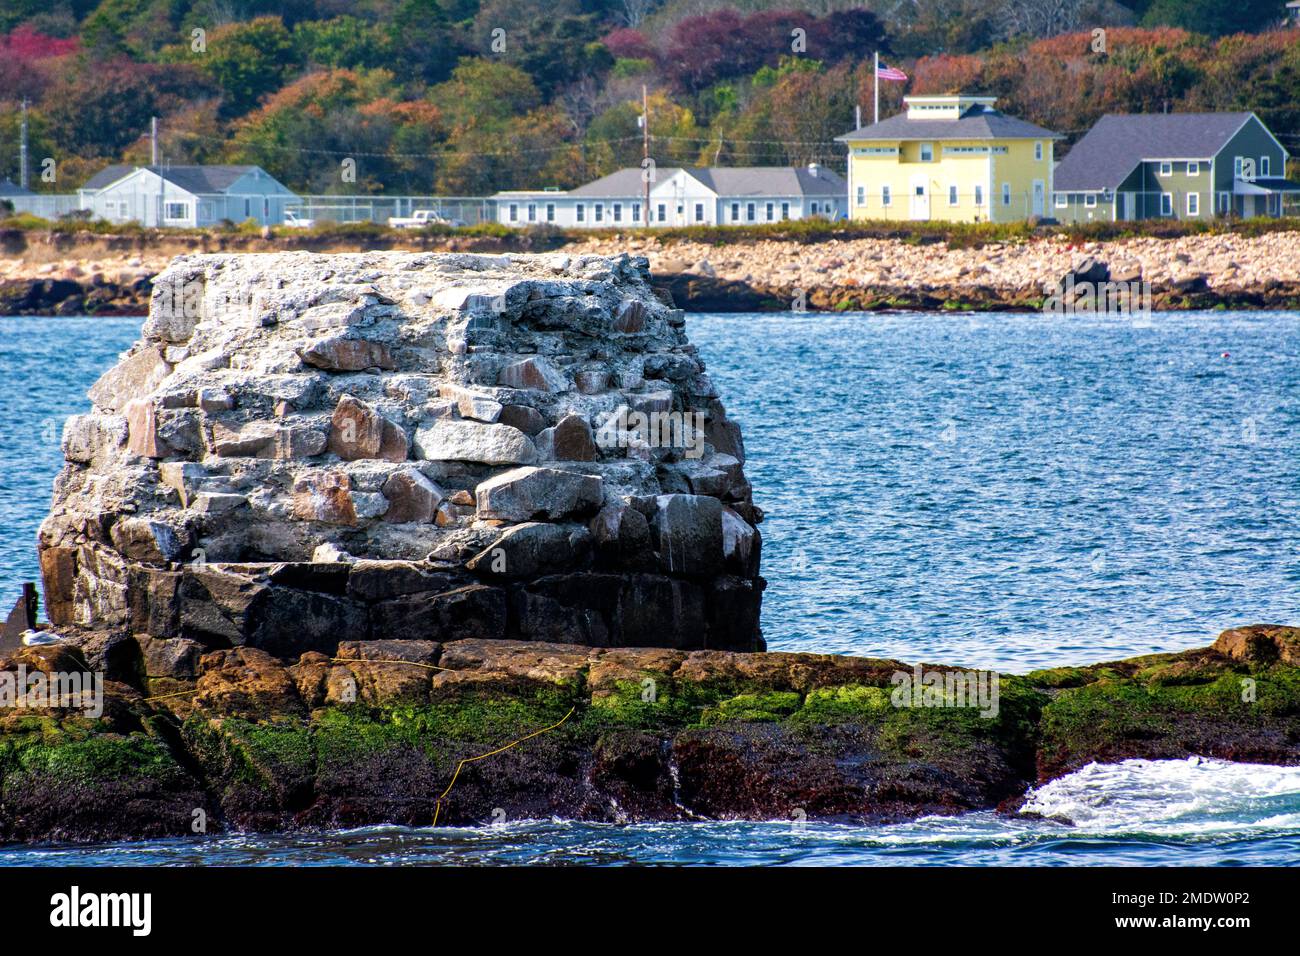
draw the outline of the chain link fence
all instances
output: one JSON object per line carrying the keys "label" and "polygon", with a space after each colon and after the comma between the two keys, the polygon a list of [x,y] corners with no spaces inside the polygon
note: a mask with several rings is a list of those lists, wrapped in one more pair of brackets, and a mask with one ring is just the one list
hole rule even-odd
{"label": "chain link fence", "polygon": [[9,202],[16,214],[27,214],[50,220],[56,220],[79,210],[81,206],[79,194],[34,194],[32,195],[4,196],[0,200]]}
{"label": "chain link fence", "polygon": [[289,203],[288,208],[297,218],[319,222],[347,223],[364,222],[387,223],[390,218],[413,218],[417,213],[430,212],[440,219],[459,224],[473,225],[494,220],[496,216],[496,201],[486,197],[406,196],[374,195],[370,196],[304,195],[296,202]]}

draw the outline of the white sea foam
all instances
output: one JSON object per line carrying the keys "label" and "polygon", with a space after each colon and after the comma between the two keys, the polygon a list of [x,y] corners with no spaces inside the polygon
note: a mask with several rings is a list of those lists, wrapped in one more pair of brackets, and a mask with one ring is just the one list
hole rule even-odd
{"label": "white sea foam", "polygon": [[1300,768],[1242,763],[1193,757],[1185,760],[1128,760],[1112,764],[1093,763],[1031,791],[1023,810],[1070,823],[1087,832],[1103,834],[1132,833],[1199,835],[1235,830],[1276,829],[1285,830],[1300,827]]}

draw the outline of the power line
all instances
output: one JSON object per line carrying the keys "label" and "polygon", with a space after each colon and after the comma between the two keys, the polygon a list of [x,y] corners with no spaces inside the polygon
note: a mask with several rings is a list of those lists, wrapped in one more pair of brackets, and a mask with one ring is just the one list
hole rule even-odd
{"label": "power line", "polygon": [[[585,146],[610,145],[642,141],[641,135],[603,139],[566,142],[552,146],[484,151],[468,151],[451,148],[428,153],[397,153],[299,147],[267,143],[241,143],[234,141],[234,145],[251,150],[266,149],[297,154],[392,159],[436,159],[446,157],[495,157],[525,154],[560,152]],[[841,151],[843,146],[831,140],[809,141],[779,140],[752,140],[705,136],[697,137],[651,135],[651,142],[684,143],[730,146],[771,146],[787,148],[813,147]],[[189,138],[231,145],[233,141],[224,138],[192,134]]]}

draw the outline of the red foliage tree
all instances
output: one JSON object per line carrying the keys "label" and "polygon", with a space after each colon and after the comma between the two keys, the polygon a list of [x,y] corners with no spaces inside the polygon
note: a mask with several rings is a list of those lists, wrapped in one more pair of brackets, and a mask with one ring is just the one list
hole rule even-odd
{"label": "red foliage tree", "polygon": [[621,28],[613,31],[604,37],[602,41],[604,45],[615,58],[624,59],[645,59],[654,60],[656,56],[655,52],[649,41],[641,31],[630,28]]}
{"label": "red foliage tree", "polygon": [[40,34],[27,25],[23,25],[16,28],[6,36],[0,36],[0,56],[28,62],[66,55],[75,52],[78,48],[78,40],[74,38],[60,38]]}

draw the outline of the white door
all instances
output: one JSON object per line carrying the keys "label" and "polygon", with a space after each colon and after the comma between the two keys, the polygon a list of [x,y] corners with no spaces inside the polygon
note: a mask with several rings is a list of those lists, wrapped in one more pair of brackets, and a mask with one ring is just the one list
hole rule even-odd
{"label": "white door", "polygon": [[1042,216],[1044,212],[1045,188],[1044,180],[1034,180],[1032,197],[1033,207],[1033,215]]}
{"label": "white door", "polygon": [[928,220],[930,216],[930,202],[928,190],[928,178],[924,175],[911,178],[910,204],[911,220]]}

